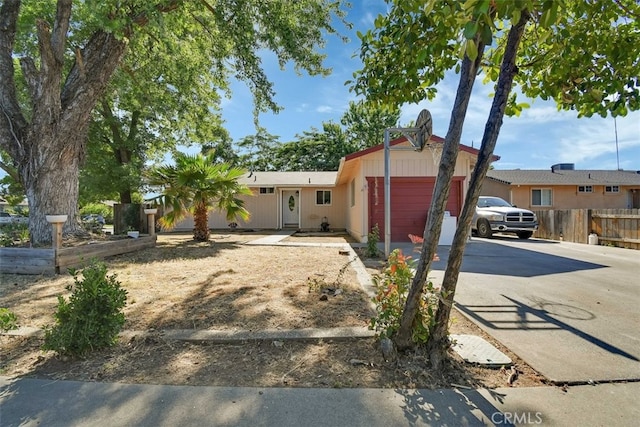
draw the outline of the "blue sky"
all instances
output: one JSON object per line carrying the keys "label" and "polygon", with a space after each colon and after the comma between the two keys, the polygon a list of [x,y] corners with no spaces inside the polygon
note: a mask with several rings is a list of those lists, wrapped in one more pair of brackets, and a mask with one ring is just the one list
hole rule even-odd
{"label": "blue sky", "polygon": [[[557,111],[554,103],[538,100],[526,100],[532,107],[523,111],[520,117],[505,118],[495,151],[502,158],[494,164],[496,169],[546,169],[556,163],[575,163],[576,169],[617,169],[619,156],[619,168],[627,170],[640,170],[640,110],[617,119],[618,157],[616,153],[616,137],[613,117],[603,119],[599,117],[577,119],[576,112]],[[298,76],[291,67],[281,72],[274,57],[268,54],[263,57],[263,63],[268,75],[275,85],[276,101],[285,109],[278,114],[261,114],[259,123],[271,134],[279,136],[281,142],[288,142],[312,127],[321,128],[322,122],[331,121],[339,122],[350,101],[358,99],[344,84],[361,65],[358,57],[359,43],[356,32],[372,28],[375,17],[387,9],[384,0],[355,0],[346,19],[355,25],[351,31],[339,25],[342,34],[347,35],[352,42],[344,44],[336,37],[329,38],[326,49],[327,58],[325,64],[334,70],[329,77]],[[434,100],[403,106],[400,125],[415,120],[420,110],[426,107],[432,114],[435,134],[445,137],[459,77],[452,72],[438,87],[438,95]],[[252,98],[247,88],[241,83],[234,83],[233,96],[222,103],[223,119],[234,141],[255,133],[252,112]],[[494,87],[482,85],[482,76],[476,82],[466,119],[461,144],[479,147],[491,102],[490,94]]]}

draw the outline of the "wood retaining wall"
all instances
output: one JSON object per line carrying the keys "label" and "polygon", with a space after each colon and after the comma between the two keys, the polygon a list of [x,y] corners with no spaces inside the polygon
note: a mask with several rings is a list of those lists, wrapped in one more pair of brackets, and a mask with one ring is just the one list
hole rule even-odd
{"label": "wood retaining wall", "polygon": [[136,239],[126,239],[57,249],[5,248],[0,248],[0,273],[23,274],[43,274],[50,275],[60,273],[65,273],[68,268],[75,267],[81,267],[86,264],[92,259],[103,259],[107,257],[135,251],[156,246],[157,235],[151,236],[142,236]]}

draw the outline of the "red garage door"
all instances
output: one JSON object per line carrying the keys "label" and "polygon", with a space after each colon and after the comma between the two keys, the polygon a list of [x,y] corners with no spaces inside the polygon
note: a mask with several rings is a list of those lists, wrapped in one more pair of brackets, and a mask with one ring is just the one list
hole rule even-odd
{"label": "red garage door", "polygon": [[[391,240],[395,242],[409,241],[408,234],[423,235],[427,215],[433,194],[435,183],[435,177],[391,177]],[[383,241],[385,233],[384,226],[384,177],[367,177],[368,187],[369,213],[369,230],[377,223],[380,231],[380,240]],[[452,182],[446,209],[454,216],[459,216],[462,203],[462,177],[456,177]]]}

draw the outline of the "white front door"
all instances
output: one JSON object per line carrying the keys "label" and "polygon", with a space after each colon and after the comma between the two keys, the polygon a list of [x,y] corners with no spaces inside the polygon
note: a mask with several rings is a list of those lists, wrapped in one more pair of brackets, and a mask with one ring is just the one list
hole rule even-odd
{"label": "white front door", "polygon": [[282,210],[283,228],[299,228],[299,191],[288,191],[286,190],[282,192]]}

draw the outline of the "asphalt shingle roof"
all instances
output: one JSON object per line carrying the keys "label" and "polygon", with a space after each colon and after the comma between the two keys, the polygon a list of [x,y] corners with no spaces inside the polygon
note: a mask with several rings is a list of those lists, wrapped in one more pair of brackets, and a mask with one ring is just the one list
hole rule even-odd
{"label": "asphalt shingle roof", "polygon": [[285,186],[298,187],[315,187],[324,186],[329,187],[335,185],[337,175],[337,171],[331,171],[327,172],[323,171],[285,172],[272,172],[257,171],[248,173],[238,180],[240,183],[245,184],[251,187],[267,187],[276,186],[281,187]]}
{"label": "asphalt shingle roof", "polygon": [[489,170],[487,176],[494,179],[517,185],[543,184],[552,185],[623,185],[640,186],[640,173],[635,171],[586,170],[557,170],[553,172],[550,170]]}

